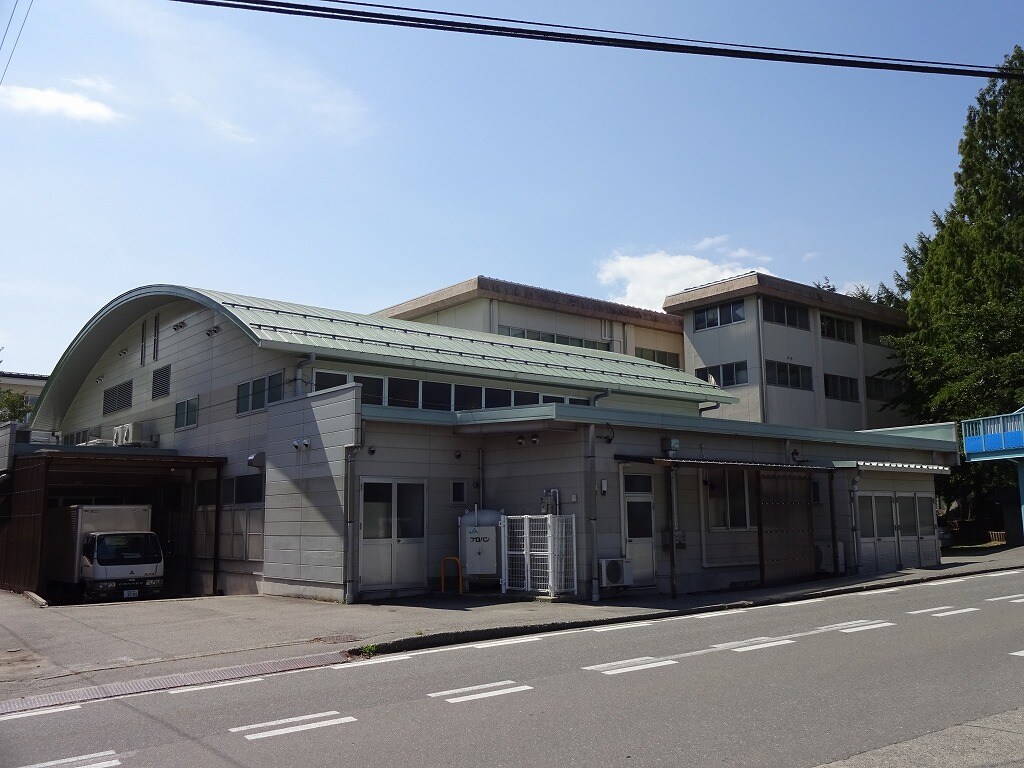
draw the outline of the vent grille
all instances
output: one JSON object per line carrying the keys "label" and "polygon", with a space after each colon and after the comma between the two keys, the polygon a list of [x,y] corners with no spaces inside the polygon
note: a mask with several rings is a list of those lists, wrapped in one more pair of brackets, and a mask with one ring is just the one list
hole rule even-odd
{"label": "vent grille", "polygon": [[169,396],[170,392],[170,365],[166,365],[153,371],[152,384],[152,399],[156,399]]}
{"label": "vent grille", "polygon": [[133,383],[131,379],[118,385],[109,388],[104,391],[103,402],[103,414],[105,415],[130,408],[132,403],[132,399]]}

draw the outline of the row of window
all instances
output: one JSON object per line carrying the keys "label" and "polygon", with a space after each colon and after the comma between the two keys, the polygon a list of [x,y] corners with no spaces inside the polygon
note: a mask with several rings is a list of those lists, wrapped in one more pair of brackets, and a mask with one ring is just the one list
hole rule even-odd
{"label": "row of window", "polygon": [[739,361],[696,369],[695,376],[703,380],[721,387],[737,386],[748,383],[747,361]]}
{"label": "row of window", "polygon": [[567,335],[503,325],[498,325],[498,334],[512,337],[553,343],[596,350],[611,351],[611,342],[607,340],[600,341]]}
{"label": "row of window", "polygon": [[[762,312],[764,321],[810,331],[810,313],[808,308],[798,304],[765,297],[762,301]],[[745,317],[743,299],[731,302],[694,310],[694,330],[697,331],[743,321]],[[822,337],[849,343],[856,343],[855,321],[826,314],[820,314],[820,331]],[[900,334],[900,330],[894,326],[862,320],[863,343],[881,346],[890,346],[883,341],[887,337]]]}
{"label": "row of window", "polygon": [[239,384],[236,389],[236,415],[264,409],[269,403],[277,402],[283,399],[284,377],[283,372],[277,372]]}
{"label": "row of window", "polygon": [[589,399],[542,393],[535,391],[526,391],[400,378],[353,375],[335,371],[315,370],[312,388],[317,391],[352,383],[362,384],[362,404],[432,410],[455,411],[505,407],[546,403],[566,403],[574,405],[590,405]]}
{"label": "row of window", "polygon": [[634,353],[636,357],[678,369],[680,368],[680,356],[678,353],[640,347],[636,347]]}

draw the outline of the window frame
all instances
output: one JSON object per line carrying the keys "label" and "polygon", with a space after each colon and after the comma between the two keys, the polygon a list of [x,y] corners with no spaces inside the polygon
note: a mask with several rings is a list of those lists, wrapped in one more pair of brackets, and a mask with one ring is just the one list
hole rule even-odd
{"label": "window frame", "polygon": [[[693,375],[711,384],[709,376],[714,376],[716,386],[722,388],[742,386],[749,384],[749,368],[746,360],[696,368]],[[732,383],[726,383],[726,370],[731,367],[732,373]]]}
{"label": "window frame", "polygon": [[[737,299],[729,302],[725,302],[694,310],[694,332],[701,331],[742,322],[745,322],[745,299]],[[715,322],[708,322],[713,315]]]}
{"label": "window frame", "polygon": [[833,340],[844,343],[856,344],[856,333],[854,321],[849,319],[826,313],[821,313],[819,319],[821,337],[827,339]]}
{"label": "window frame", "polygon": [[[760,525],[759,510],[752,508],[758,503],[756,491],[756,474],[752,477],[754,470],[743,468],[721,466],[702,469],[700,473],[701,495],[701,506],[704,513],[707,532],[746,532],[757,531]],[[724,511],[724,525],[712,525],[711,492],[713,488],[713,479],[708,476],[713,472],[723,474],[724,478],[725,504]],[[743,480],[743,525],[734,525],[734,508],[730,495],[735,489],[730,481],[730,474],[741,473]]]}
{"label": "window frame", "polygon": [[810,309],[806,306],[796,303],[770,297],[764,297],[762,301],[762,319],[767,322],[803,330],[810,331]]}
{"label": "window frame", "polygon": [[[199,394],[195,396],[175,403],[174,430],[176,432],[198,427]],[[184,416],[184,421],[179,426],[179,413],[183,410]],[[191,415],[191,422],[189,419]]]}
{"label": "window frame", "polygon": [[[284,369],[272,372],[260,377],[241,382],[236,385],[235,412],[236,417],[266,410],[271,403],[279,402],[284,399]],[[254,394],[258,390],[263,402],[258,406],[254,406]],[[242,387],[246,387],[245,396],[246,409],[239,406],[242,401]],[[278,396],[271,398],[271,393],[279,386]],[[271,380],[280,376],[280,384],[272,384]]]}
{"label": "window frame", "polygon": [[857,378],[825,373],[824,376],[823,386],[825,398],[834,400],[860,403],[859,388],[859,382]]}

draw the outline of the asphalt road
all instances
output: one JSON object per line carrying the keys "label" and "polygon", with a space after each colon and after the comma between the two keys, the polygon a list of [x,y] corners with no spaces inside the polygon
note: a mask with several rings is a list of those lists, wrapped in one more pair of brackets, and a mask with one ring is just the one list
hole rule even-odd
{"label": "asphalt road", "polygon": [[382,766],[815,766],[836,761],[853,768],[881,765],[1013,765],[1024,756],[1024,654],[1024,576],[1019,570],[772,606],[553,633],[374,658],[367,661],[0,717],[0,767],[93,768],[123,766]]}

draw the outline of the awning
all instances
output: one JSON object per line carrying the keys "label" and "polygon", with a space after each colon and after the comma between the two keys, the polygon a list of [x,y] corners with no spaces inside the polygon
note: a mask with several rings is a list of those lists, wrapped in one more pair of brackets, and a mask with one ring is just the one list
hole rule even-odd
{"label": "awning", "polygon": [[911,473],[950,474],[950,467],[943,465],[872,461],[857,461],[833,461],[832,466],[837,469],[851,469],[890,472]]}
{"label": "awning", "polygon": [[832,472],[834,467],[807,463],[781,463],[740,461],[732,460],[697,459],[642,456],[635,456],[616,454],[613,459],[620,462],[635,463],[645,463],[663,466],[736,467],[766,469],[779,471],[808,472],[818,471],[827,472]]}

